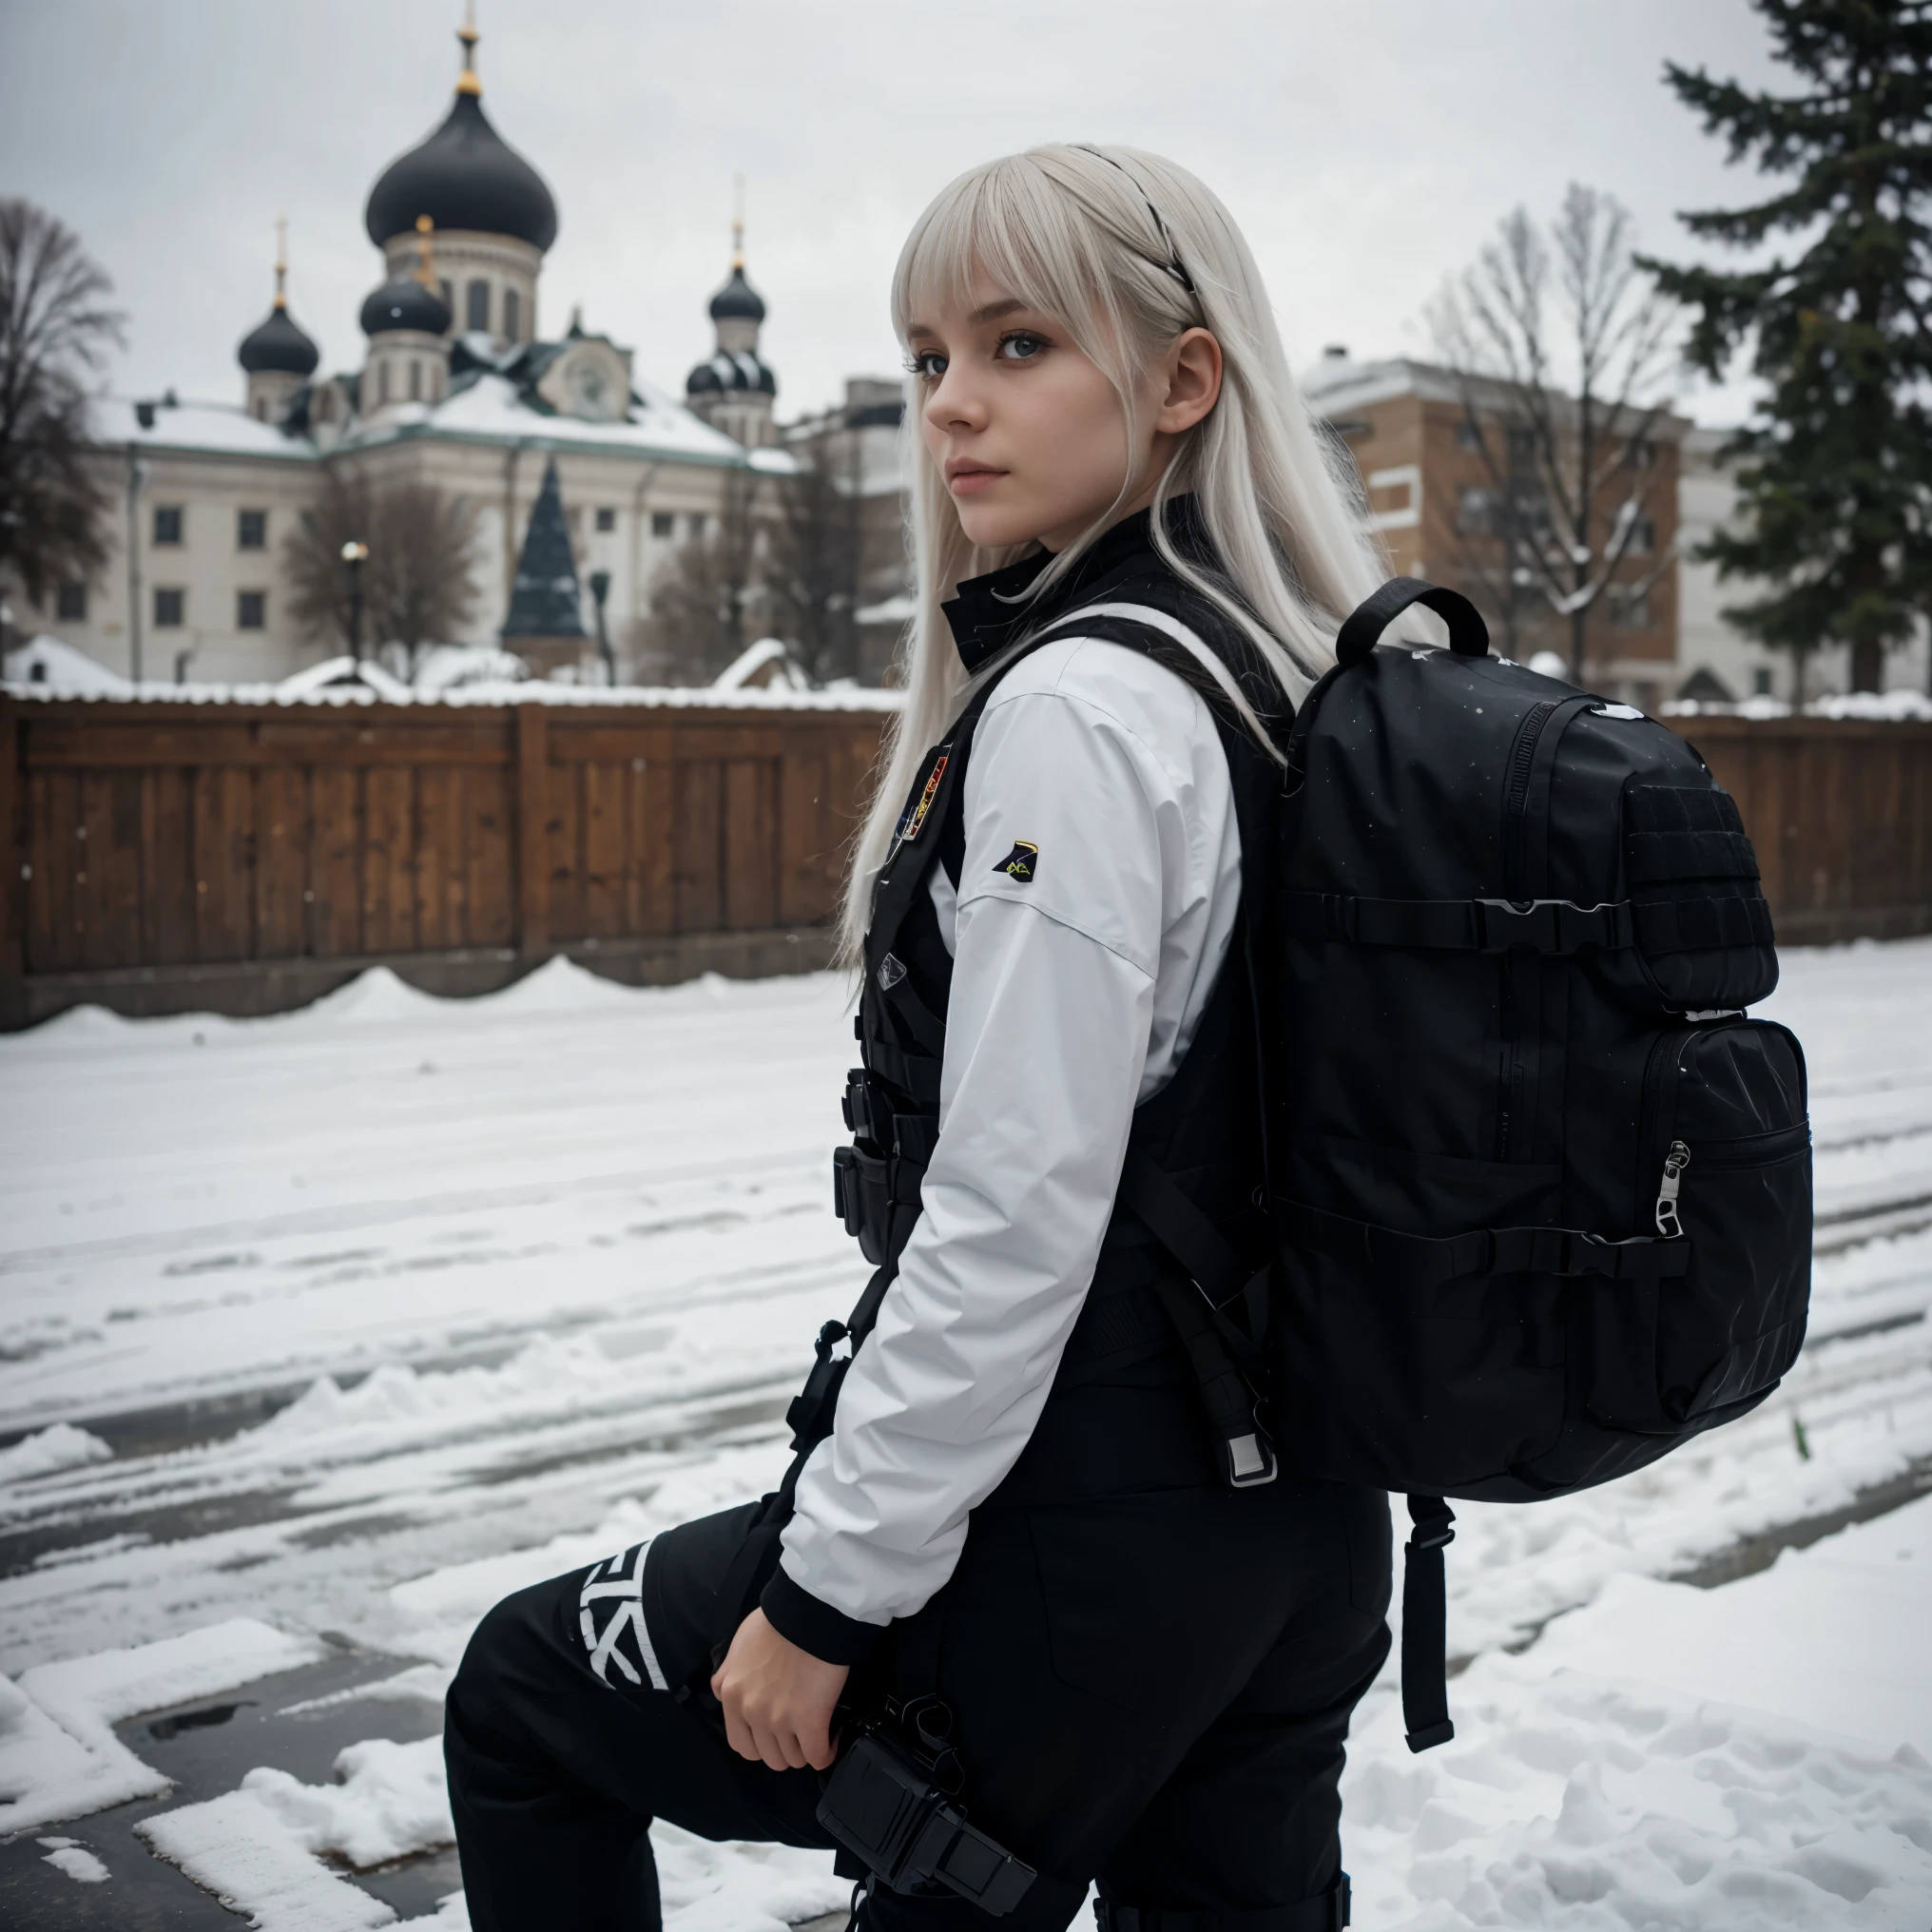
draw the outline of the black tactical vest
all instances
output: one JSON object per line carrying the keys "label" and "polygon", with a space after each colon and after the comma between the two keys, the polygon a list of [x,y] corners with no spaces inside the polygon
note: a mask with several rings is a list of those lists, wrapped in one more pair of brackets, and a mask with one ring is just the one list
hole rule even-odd
{"label": "black tactical vest", "polygon": [[[1214,1338],[1208,1304],[1223,1303],[1263,1265],[1256,1198],[1265,1171],[1251,962],[1243,918],[1188,1049],[1167,1085],[1134,1113],[1124,1174],[1092,1285],[1034,1439],[995,1500],[1037,1500],[1127,1489],[1267,1480],[1273,1457],[1254,1432],[1254,1395]],[[976,727],[997,679],[984,686],[919,768],[876,890],[857,1028],[863,1065],[849,1075],[843,1107],[855,1140],[837,1154],[837,1205],[877,1272],[860,1309],[877,1310],[920,1212],[919,1186],[937,1139],[940,1075],[952,968],[927,882],[939,865],[956,886],[964,848],[963,786]],[[1098,604],[1148,606],[1180,619],[1237,674],[1252,700],[1280,693],[1252,662],[1236,628],[1159,559],[1142,515],[1108,534],[1067,583],[1036,604],[1012,603],[1047,563],[1035,559],[964,585],[946,611],[969,670],[1024,638],[1004,667],[1056,637],[1102,637],[1153,655],[1208,697],[1229,762],[1246,876],[1265,861],[1278,778],[1213,679],[1190,654],[1145,624],[1078,615]],[[1203,1285],[1175,1260],[1168,1241],[1173,1215],[1204,1222],[1228,1256],[1223,1283]]]}

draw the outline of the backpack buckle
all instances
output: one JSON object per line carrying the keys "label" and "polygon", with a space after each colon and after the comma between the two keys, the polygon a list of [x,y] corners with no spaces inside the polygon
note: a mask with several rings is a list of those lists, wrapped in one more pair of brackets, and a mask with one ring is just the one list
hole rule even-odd
{"label": "backpack buckle", "polygon": [[1555,900],[1483,898],[1477,900],[1480,929],[1480,947],[1485,953],[1505,952],[1516,946],[1529,946],[1540,952],[1560,952],[1557,913],[1560,902]]}

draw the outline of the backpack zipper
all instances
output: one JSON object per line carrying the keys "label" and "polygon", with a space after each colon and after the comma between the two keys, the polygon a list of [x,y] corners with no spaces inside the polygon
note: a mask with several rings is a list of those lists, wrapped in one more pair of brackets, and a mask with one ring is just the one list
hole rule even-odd
{"label": "backpack zipper", "polygon": [[[1541,701],[1530,707],[1520,721],[1509,753],[1504,805],[1503,842],[1503,879],[1505,896],[1516,901],[1529,897],[1533,889],[1525,877],[1527,808],[1531,778],[1536,748],[1545,727],[1560,706],[1554,701]],[[1500,1011],[1509,1016],[1510,1031],[1503,1035],[1497,1117],[1496,1160],[1509,1162],[1519,1134],[1524,1102],[1525,1071],[1521,1050],[1521,1017],[1513,1001],[1511,956],[1499,955]]]}
{"label": "backpack zipper", "polygon": [[1505,896],[1517,898],[1530,897],[1531,885],[1522,876],[1524,857],[1522,842],[1530,779],[1536,747],[1545,727],[1559,705],[1555,701],[1540,701],[1524,714],[1510,750],[1505,799],[1504,848]]}
{"label": "backpack zipper", "polygon": [[1682,1176],[1691,1158],[1690,1147],[1682,1139],[1672,1139],[1666,1155],[1654,1208],[1655,1224],[1659,1233],[1667,1239],[1680,1238],[1683,1232],[1677,1208]]}

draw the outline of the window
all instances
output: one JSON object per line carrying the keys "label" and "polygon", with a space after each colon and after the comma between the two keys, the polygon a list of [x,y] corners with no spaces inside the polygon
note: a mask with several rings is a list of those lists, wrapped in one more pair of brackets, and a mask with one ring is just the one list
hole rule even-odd
{"label": "window", "polygon": [[237,547],[242,550],[263,550],[266,545],[266,511],[243,509],[238,512],[238,525]]}
{"label": "window", "polygon": [[87,612],[87,588],[82,583],[63,583],[58,587],[56,611],[59,619],[71,622],[85,622]]}
{"label": "window", "polygon": [[490,324],[490,292],[487,280],[475,280],[468,284],[466,295],[467,310],[466,325],[469,330],[488,332]]}
{"label": "window", "polygon": [[1759,666],[1753,671],[1753,695],[1768,698],[1772,693],[1772,672],[1770,667]]}
{"label": "window", "polygon": [[513,289],[506,289],[503,299],[503,313],[504,334],[512,342],[519,338],[520,327],[520,293]]}
{"label": "window", "polygon": [[1626,442],[1624,452],[1625,461],[1631,468],[1645,469],[1652,467],[1657,459],[1656,444],[1646,438],[1632,438]]}
{"label": "window", "polygon": [[156,628],[180,628],[184,622],[184,590],[178,588],[156,588],[153,596],[153,624]]}
{"label": "window", "polygon": [[1459,447],[1466,449],[1480,449],[1482,442],[1480,428],[1473,421],[1465,418],[1457,425],[1456,441]]}
{"label": "window", "polygon": [[1457,492],[1457,529],[1462,535],[1496,535],[1498,522],[1497,497],[1490,490],[1472,486],[1459,486]]}
{"label": "window", "polygon": [[265,592],[261,590],[244,590],[238,591],[237,617],[237,628],[244,630],[260,630],[265,628]]}
{"label": "window", "polygon": [[1608,588],[1612,625],[1618,629],[1643,631],[1652,628],[1649,591],[1642,588],[1613,585]]}
{"label": "window", "polygon": [[651,534],[658,539],[670,538],[674,533],[675,522],[674,513],[667,512],[653,512],[651,517]]}
{"label": "window", "polygon": [[454,292],[452,282],[444,278],[438,284],[441,300],[453,319],[456,313]]}
{"label": "window", "polygon": [[1634,520],[1627,549],[1628,554],[1648,555],[1653,552],[1655,546],[1655,522],[1650,517],[1640,516]]}
{"label": "window", "polygon": [[616,527],[616,511],[610,507],[599,507],[596,512],[596,531],[607,533],[614,531]]}
{"label": "window", "polygon": [[387,358],[377,364],[377,396],[378,404],[386,404],[390,397],[390,370]]}
{"label": "window", "polygon": [[267,421],[267,405],[265,397],[258,397],[255,401],[253,407],[253,413],[257,420]]}
{"label": "window", "polygon": [[707,526],[707,516],[702,512],[688,514],[686,521],[688,536],[694,540],[704,539]]}
{"label": "window", "polygon": [[158,505],[153,510],[152,541],[156,547],[177,547],[183,544],[184,511],[181,506]]}

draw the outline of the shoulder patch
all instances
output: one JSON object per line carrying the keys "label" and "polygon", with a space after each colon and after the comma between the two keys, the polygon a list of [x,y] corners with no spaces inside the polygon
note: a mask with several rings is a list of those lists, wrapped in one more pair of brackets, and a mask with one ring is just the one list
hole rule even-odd
{"label": "shoulder patch", "polygon": [[992,869],[995,872],[1008,876],[1020,883],[1031,883],[1034,878],[1037,870],[1039,849],[1036,843],[1019,840],[1014,844],[1011,853]]}

